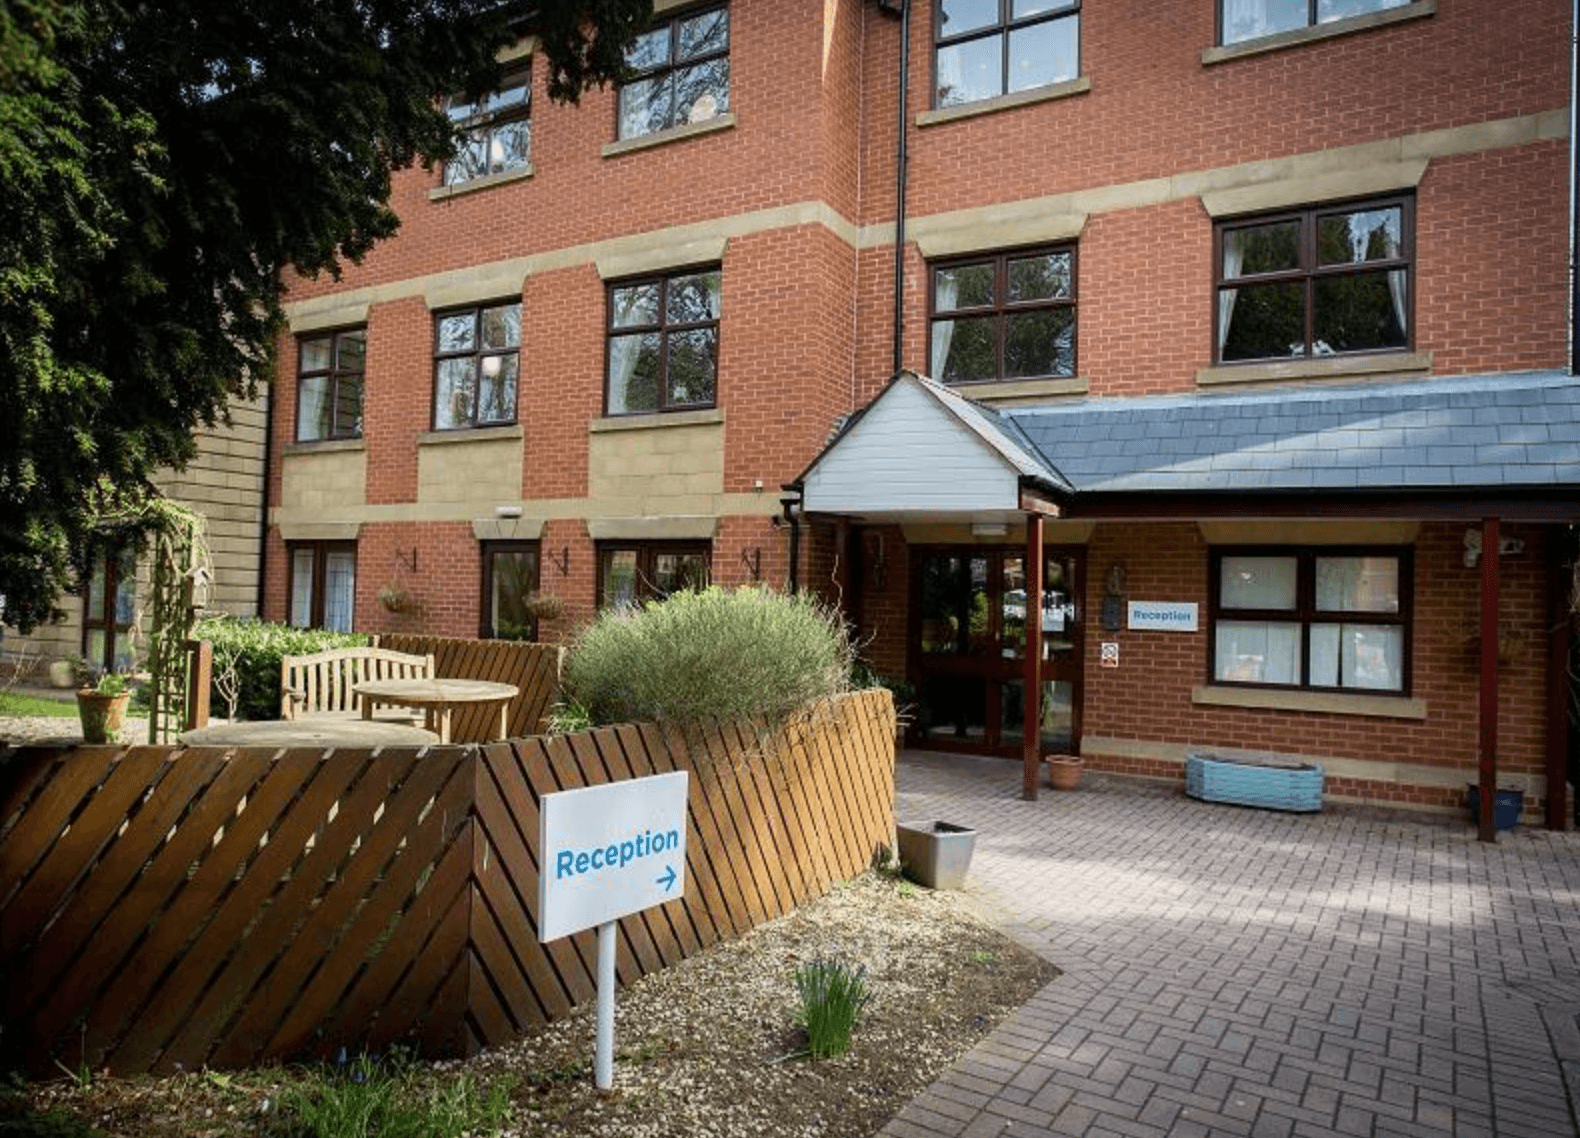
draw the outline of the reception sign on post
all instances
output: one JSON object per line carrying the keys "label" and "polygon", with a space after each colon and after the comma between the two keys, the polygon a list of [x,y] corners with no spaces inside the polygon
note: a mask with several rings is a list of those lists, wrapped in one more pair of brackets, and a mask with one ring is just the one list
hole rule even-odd
{"label": "reception sign on post", "polygon": [[548,941],[596,926],[598,934],[595,1083],[600,1090],[612,1089],[616,920],[684,895],[685,844],[689,774],[678,772],[544,795],[540,801],[539,941]]}
{"label": "reception sign on post", "polygon": [[680,772],[543,795],[540,814],[539,935],[542,942],[569,935],[680,897],[684,892],[686,813],[689,773]]}

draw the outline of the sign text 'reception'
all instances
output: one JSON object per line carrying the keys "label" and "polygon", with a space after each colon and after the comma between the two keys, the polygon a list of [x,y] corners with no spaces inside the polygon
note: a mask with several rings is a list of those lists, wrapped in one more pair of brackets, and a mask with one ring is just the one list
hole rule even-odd
{"label": "sign text 'reception'", "polygon": [[563,849],[555,851],[555,878],[561,879],[608,868],[622,868],[634,860],[678,851],[682,847],[678,830],[656,831],[644,831],[629,838],[587,850]]}

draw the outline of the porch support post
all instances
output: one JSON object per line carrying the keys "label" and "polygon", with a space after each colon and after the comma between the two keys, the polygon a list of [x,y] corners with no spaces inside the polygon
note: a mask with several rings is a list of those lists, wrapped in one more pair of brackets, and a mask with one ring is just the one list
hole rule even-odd
{"label": "porch support post", "polygon": [[1043,538],[1043,516],[1036,512],[1028,512],[1026,516],[1026,577],[1024,675],[1023,780],[1023,799],[1033,801],[1037,800],[1040,762],[1040,665],[1042,652]]}
{"label": "porch support post", "polygon": [[1499,632],[1498,609],[1500,542],[1499,522],[1497,518],[1484,518],[1482,524],[1480,644],[1481,667],[1479,716],[1480,730],[1478,839],[1484,842],[1496,842],[1495,812],[1496,794],[1496,755],[1498,724],[1498,652]]}
{"label": "porch support post", "polygon": [[1570,610],[1571,570],[1565,562],[1569,547],[1565,527],[1555,526],[1550,531],[1548,556],[1550,588],[1549,605],[1549,647],[1546,673],[1547,691],[1546,788],[1546,827],[1551,830],[1566,830],[1569,811],[1567,790],[1568,766],[1568,714],[1570,679],[1568,667],[1572,616]]}

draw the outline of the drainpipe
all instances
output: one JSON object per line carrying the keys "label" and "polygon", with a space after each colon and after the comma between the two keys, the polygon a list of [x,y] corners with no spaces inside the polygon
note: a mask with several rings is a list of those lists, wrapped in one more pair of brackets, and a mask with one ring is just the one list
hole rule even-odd
{"label": "drainpipe", "polygon": [[275,417],[275,383],[272,379],[266,382],[264,448],[261,477],[262,481],[260,500],[259,545],[257,560],[257,580],[255,604],[255,619],[262,621],[265,617],[266,581],[268,545],[268,505],[270,486],[273,433]]}
{"label": "drainpipe", "polygon": [[[898,374],[903,366],[904,305],[904,256],[908,167],[908,132],[907,128],[909,43],[911,36],[911,5],[909,0],[897,0],[901,31],[897,134],[896,173],[896,220],[894,266],[894,288],[893,373]],[[883,4],[883,10],[893,12],[894,0]]]}
{"label": "drainpipe", "polygon": [[784,523],[789,529],[788,542],[789,556],[788,577],[788,592],[792,597],[798,594],[798,569],[800,538],[800,520],[796,510],[801,501],[801,487],[797,483],[783,485],[782,489],[790,493],[780,499]]}
{"label": "drainpipe", "polygon": [[1574,375],[1580,375],[1580,140],[1575,136],[1580,128],[1580,0],[1574,0],[1571,24],[1571,94],[1569,130],[1571,153],[1569,208],[1570,232],[1570,371]]}

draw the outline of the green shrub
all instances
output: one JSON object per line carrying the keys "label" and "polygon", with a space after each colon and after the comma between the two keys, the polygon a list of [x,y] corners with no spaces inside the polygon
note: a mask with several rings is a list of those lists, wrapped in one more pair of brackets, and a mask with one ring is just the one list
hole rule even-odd
{"label": "green shrub", "polygon": [[584,707],[594,724],[653,720],[687,726],[759,716],[775,719],[808,702],[848,690],[852,651],[843,621],[835,611],[812,598],[787,595],[763,588],[710,589],[682,593],[635,608],[606,610],[575,639],[566,656],[562,682],[566,703]]}
{"label": "green shrub", "polygon": [[499,1134],[511,1114],[510,1083],[501,1081],[485,1088],[463,1071],[451,1079],[419,1080],[416,1070],[403,1062],[360,1056],[336,1068],[321,1068],[301,1083],[288,1089],[281,1098],[287,1133],[293,1138],[454,1138]]}
{"label": "green shrub", "polygon": [[225,715],[228,703],[223,691],[227,670],[233,666],[238,684],[237,717],[250,720],[279,718],[281,690],[281,659],[288,655],[304,655],[335,648],[368,645],[370,638],[365,634],[345,634],[297,628],[282,624],[226,617],[211,617],[197,621],[192,638],[212,642],[214,658],[211,704],[214,714]]}
{"label": "green shrub", "polygon": [[808,1034],[808,1052],[813,1059],[837,1057],[848,1052],[856,1019],[872,998],[865,981],[865,966],[852,967],[840,960],[816,960],[797,969],[795,981],[801,1000],[797,1018]]}

